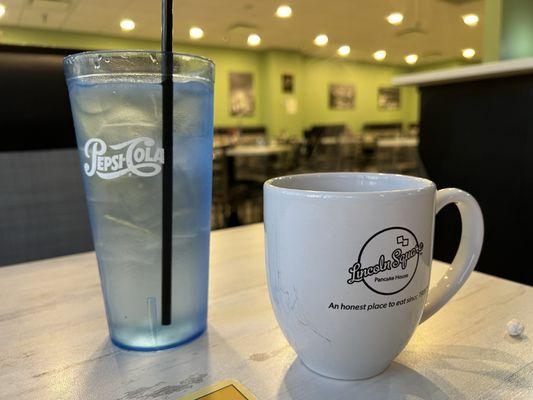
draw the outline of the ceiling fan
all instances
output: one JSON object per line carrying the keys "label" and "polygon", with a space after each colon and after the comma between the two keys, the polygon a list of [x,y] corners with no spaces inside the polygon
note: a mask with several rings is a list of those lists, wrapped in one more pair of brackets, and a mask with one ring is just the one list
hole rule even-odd
{"label": "ceiling fan", "polygon": [[401,37],[406,35],[415,34],[426,34],[429,32],[423,28],[422,23],[420,19],[419,0],[414,0],[414,23],[412,26],[402,29],[396,33],[396,36]]}

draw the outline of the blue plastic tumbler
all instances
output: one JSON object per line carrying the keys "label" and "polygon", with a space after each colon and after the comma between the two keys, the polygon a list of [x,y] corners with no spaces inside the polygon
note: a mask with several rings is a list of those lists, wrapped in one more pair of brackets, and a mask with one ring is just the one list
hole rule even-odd
{"label": "blue plastic tumbler", "polygon": [[172,184],[171,295],[167,305],[168,321],[162,321],[163,308],[162,283],[164,277],[162,266],[162,207],[164,152],[162,128],[162,82],[161,65],[164,55],[159,52],[114,51],[110,52],[87,52],[67,57],[64,63],[76,133],[81,166],[111,339],[119,347],[137,350],[157,350],[175,346],[199,336],[206,328],[212,169],[213,93],[214,64],[209,60],[196,56],[173,54]]}

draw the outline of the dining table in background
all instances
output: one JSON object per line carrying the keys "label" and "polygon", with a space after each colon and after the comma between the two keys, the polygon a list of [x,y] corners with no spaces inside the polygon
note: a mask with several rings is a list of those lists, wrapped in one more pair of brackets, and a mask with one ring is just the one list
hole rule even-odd
{"label": "dining table in background", "polygon": [[412,170],[416,168],[418,164],[418,151],[419,139],[416,137],[395,137],[391,138],[381,138],[377,140],[376,157],[376,161],[385,172],[412,174]]}
{"label": "dining table in background", "polygon": [[355,136],[343,135],[341,136],[325,136],[320,138],[320,143],[323,145],[340,145],[359,144],[359,138],[358,140]]}
{"label": "dining table in background", "polygon": [[[228,183],[230,187],[236,184],[238,180],[237,175],[238,175],[236,159],[244,159],[249,161],[257,157],[260,161],[266,167],[273,163],[273,159],[282,155],[287,155],[293,151],[293,146],[286,144],[268,143],[270,144],[257,144],[237,145],[226,149],[225,153],[227,165],[228,177]],[[238,226],[243,224],[239,217],[236,203],[230,203],[230,212],[227,220],[229,226]],[[261,182],[271,176],[265,176],[260,179]]]}
{"label": "dining table in background", "polygon": [[[155,352],[124,351],[114,346],[109,340],[95,254],[91,252],[9,266],[0,268],[0,398],[23,400],[92,399],[115,400],[175,400],[186,394],[224,379],[234,379],[242,383],[260,400],[387,399],[533,399],[533,349],[528,331],[533,325],[533,288],[495,277],[475,272],[448,305],[418,328],[407,347],[384,373],[363,381],[341,381],[323,377],[308,370],[300,361],[280,331],[269,302],[264,263],[264,236],[262,223],[212,232],[208,329],[200,338],[176,348]],[[521,320],[526,325],[526,333],[520,339],[507,336],[506,323],[513,318]],[[432,265],[432,286],[449,265],[436,261]]]}
{"label": "dining table in background", "polygon": [[226,153],[227,157],[246,157],[269,156],[276,155],[284,153],[288,153],[292,151],[292,147],[290,145],[278,144],[265,144],[263,145],[258,144],[254,145],[238,145],[228,149]]}
{"label": "dining table in background", "polygon": [[411,147],[417,147],[419,143],[419,138],[406,138],[398,137],[396,138],[382,138],[377,140],[377,147],[388,148]]}

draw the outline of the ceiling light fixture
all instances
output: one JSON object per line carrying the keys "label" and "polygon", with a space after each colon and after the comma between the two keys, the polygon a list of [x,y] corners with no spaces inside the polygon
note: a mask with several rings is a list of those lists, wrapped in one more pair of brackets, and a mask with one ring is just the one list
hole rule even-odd
{"label": "ceiling light fixture", "polygon": [[6,12],[6,8],[5,5],[1,4],[0,5],[0,18],[4,16]]}
{"label": "ceiling light fixture", "polygon": [[388,53],[384,50],[379,50],[375,52],[374,52],[372,56],[377,61],[382,61],[386,58],[387,54]]}
{"label": "ceiling light fixture", "polygon": [[318,34],[313,41],[316,46],[322,47],[327,45],[329,40],[327,35],[325,34]]}
{"label": "ceiling light fixture", "polygon": [[469,26],[472,27],[478,26],[479,18],[477,14],[470,13],[472,14],[466,14],[461,17],[464,23]]}
{"label": "ceiling light fixture", "polygon": [[396,26],[402,24],[404,18],[403,14],[398,12],[396,12],[389,14],[386,18],[386,20],[391,24]]}
{"label": "ceiling light fixture", "polygon": [[200,39],[204,37],[204,31],[199,27],[194,26],[189,29],[189,37],[194,40],[196,40]]}
{"label": "ceiling light fixture", "polygon": [[288,18],[292,16],[292,9],[290,6],[286,5],[281,5],[277,8],[276,12],[276,16],[280,18]]}
{"label": "ceiling light fixture", "polygon": [[404,59],[407,64],[412,65],[416,64],[419,58],[417,54],[410,54],[406,56],[405,55]]}
{"label": "ceiling light fixture", "polygon": [[467,48],[462,50],[462,56],[467,59],[471,59],[475,56],[476,52],[473,48]]}
{"label": "ceiling light fixture", "polygon": [[131,31],[135,29],[135,23],[133,20],[129,19],[124,19],[120,21],[120,26],[123,31]]}
{"label": "ceiling light fixture", "polygon": [[261,44],[261,38],[258,34],[252,33],[254,34],[250,34],[247,39],[247,44],[250,46],[255,47]]}
{"label": "ceiling light fixture", "polygon": [[341,45],[337,50],[337,54],[340,56],[345,57],[349,55],[351,50],[350,46],[348,45]]}

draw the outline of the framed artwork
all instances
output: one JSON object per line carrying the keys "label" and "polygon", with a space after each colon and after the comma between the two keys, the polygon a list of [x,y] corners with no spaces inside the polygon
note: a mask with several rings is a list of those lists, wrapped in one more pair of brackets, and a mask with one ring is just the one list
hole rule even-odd
{"label": "framed artwork", "polygon": [[398,87],[379,87],[378,90],[378,109],[383,110],[398,110],[400,107],[400,91]]}
{"label": "framed artwork", "polygon": [[329,108],[335,110],[346,110],[355,108],[355,86],[348,84],[329,84]]}
{"label": "framed artwork", "polygon": [[282,92],[285,93],[293,93],[294,87],[294,76],[291,74],[282,74],[281,76]]}
{"label": "framed artwork", "polygon": [[253,89],[253,75],[250,73],[230,72],[229,77],[230,91],[229,89],[230,103],[230,116],[253,116],[255,109],[255,99]]}

